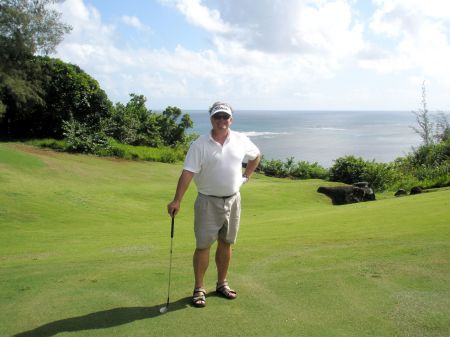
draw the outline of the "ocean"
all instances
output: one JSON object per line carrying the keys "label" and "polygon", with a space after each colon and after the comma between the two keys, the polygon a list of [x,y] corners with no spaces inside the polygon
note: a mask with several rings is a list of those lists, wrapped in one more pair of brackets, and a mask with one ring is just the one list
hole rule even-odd
{"label": "ocean", "polygon": [[[231,129],[245,133],[260,149],[266,159],[277,159],[284,160],[291,157],[298,161],[316,162],[325,167],[331,167],[335,159],[347,155],[352,155],[379,162],[391,162],[396,158],[405,155],[411,151],[413,147],[421,143],[420,137],[412,130],[411,126],[416,126],[415,115],[409,111],[254,111],[235,111]],[[194,124],[193,132],[201,134],[207,133],[211,127],[207,111],[196,111],[185,111],[190,114]]]}

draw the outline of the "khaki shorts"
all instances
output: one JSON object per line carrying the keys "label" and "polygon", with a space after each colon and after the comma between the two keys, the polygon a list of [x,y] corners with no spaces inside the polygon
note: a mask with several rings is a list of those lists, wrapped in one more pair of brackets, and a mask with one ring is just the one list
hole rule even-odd
{"label": "khaki shorts", "polygon": [[209,196],[198,193],[194,208],[195,210],[194,228],[196,240],[196,247],[200,249],[208,248],[219,238],[225,242],[231,244],[235,244],[239,228],[241,204],[241,198],[239,192],[228,198],[217,197]]}

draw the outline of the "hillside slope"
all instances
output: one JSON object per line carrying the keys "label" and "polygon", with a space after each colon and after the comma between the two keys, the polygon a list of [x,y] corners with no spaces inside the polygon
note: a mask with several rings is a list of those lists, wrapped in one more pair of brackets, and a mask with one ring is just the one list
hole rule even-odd
{"label": "hillside slope", "polygon": [[[196,192],[194,185],[189,189],[176,222],[170,311],[160,316],[158,309],[166,300],[170,220],[164,208],[173,195],[181,165],[126,161],[52,152],[17,143],[0,143],[0,336],[39,336],[67,335],[88,336],[404,336],[450,336],[450,190],[400,198],[385,198],[380,201],[333,207],[328,198],[316,192],[318,186],[329,183],[317,180],[293,181],[257,176],[242,189],[243,199],[242,223],[229,277],[231,284],[240,293],[237,301],[226,301],[209,293],[205,310],[189,306],[192,284],[191,257],[194,246],[192,228],[192,207]],[[208,291],[214,291],[215,271],[212,257],[207,277]]]}

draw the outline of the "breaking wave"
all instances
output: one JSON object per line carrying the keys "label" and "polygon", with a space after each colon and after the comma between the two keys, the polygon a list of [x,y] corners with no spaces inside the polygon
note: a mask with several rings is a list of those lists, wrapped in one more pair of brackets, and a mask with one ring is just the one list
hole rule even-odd
{"label": "breaking wave", "polygon": [[264,132],[252,131],[248,131],[246,132],[241,132],[245,135],[249,137],[263,137],[270,138],[279,135],[287,135],[291,133],[285,132]]}

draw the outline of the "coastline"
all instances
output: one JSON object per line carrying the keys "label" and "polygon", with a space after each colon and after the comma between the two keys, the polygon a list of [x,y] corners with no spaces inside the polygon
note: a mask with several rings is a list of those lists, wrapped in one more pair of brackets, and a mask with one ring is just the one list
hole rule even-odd
{"label": "coastline", "polygon": [[[284,160],[291,157],[296,161],[316,162],[325,167],[330,167],[337,158],[348,155],[353,155],[368,160],[374,160],[378,162],[389,162],[410,152],[413,147],[420,144],[420,138],[410,127],[415,124],[415,115],[409,111],[284,111],[268,110],[263,111],[251,110],[236,110],[234,117],[233,130],[244,133],[250,137],[260,149],[266,159],[275,159]],[[187,111],[194,122],[193,132],[201,134],[208,132],[210,126],[206,111],[196,110]]]}

